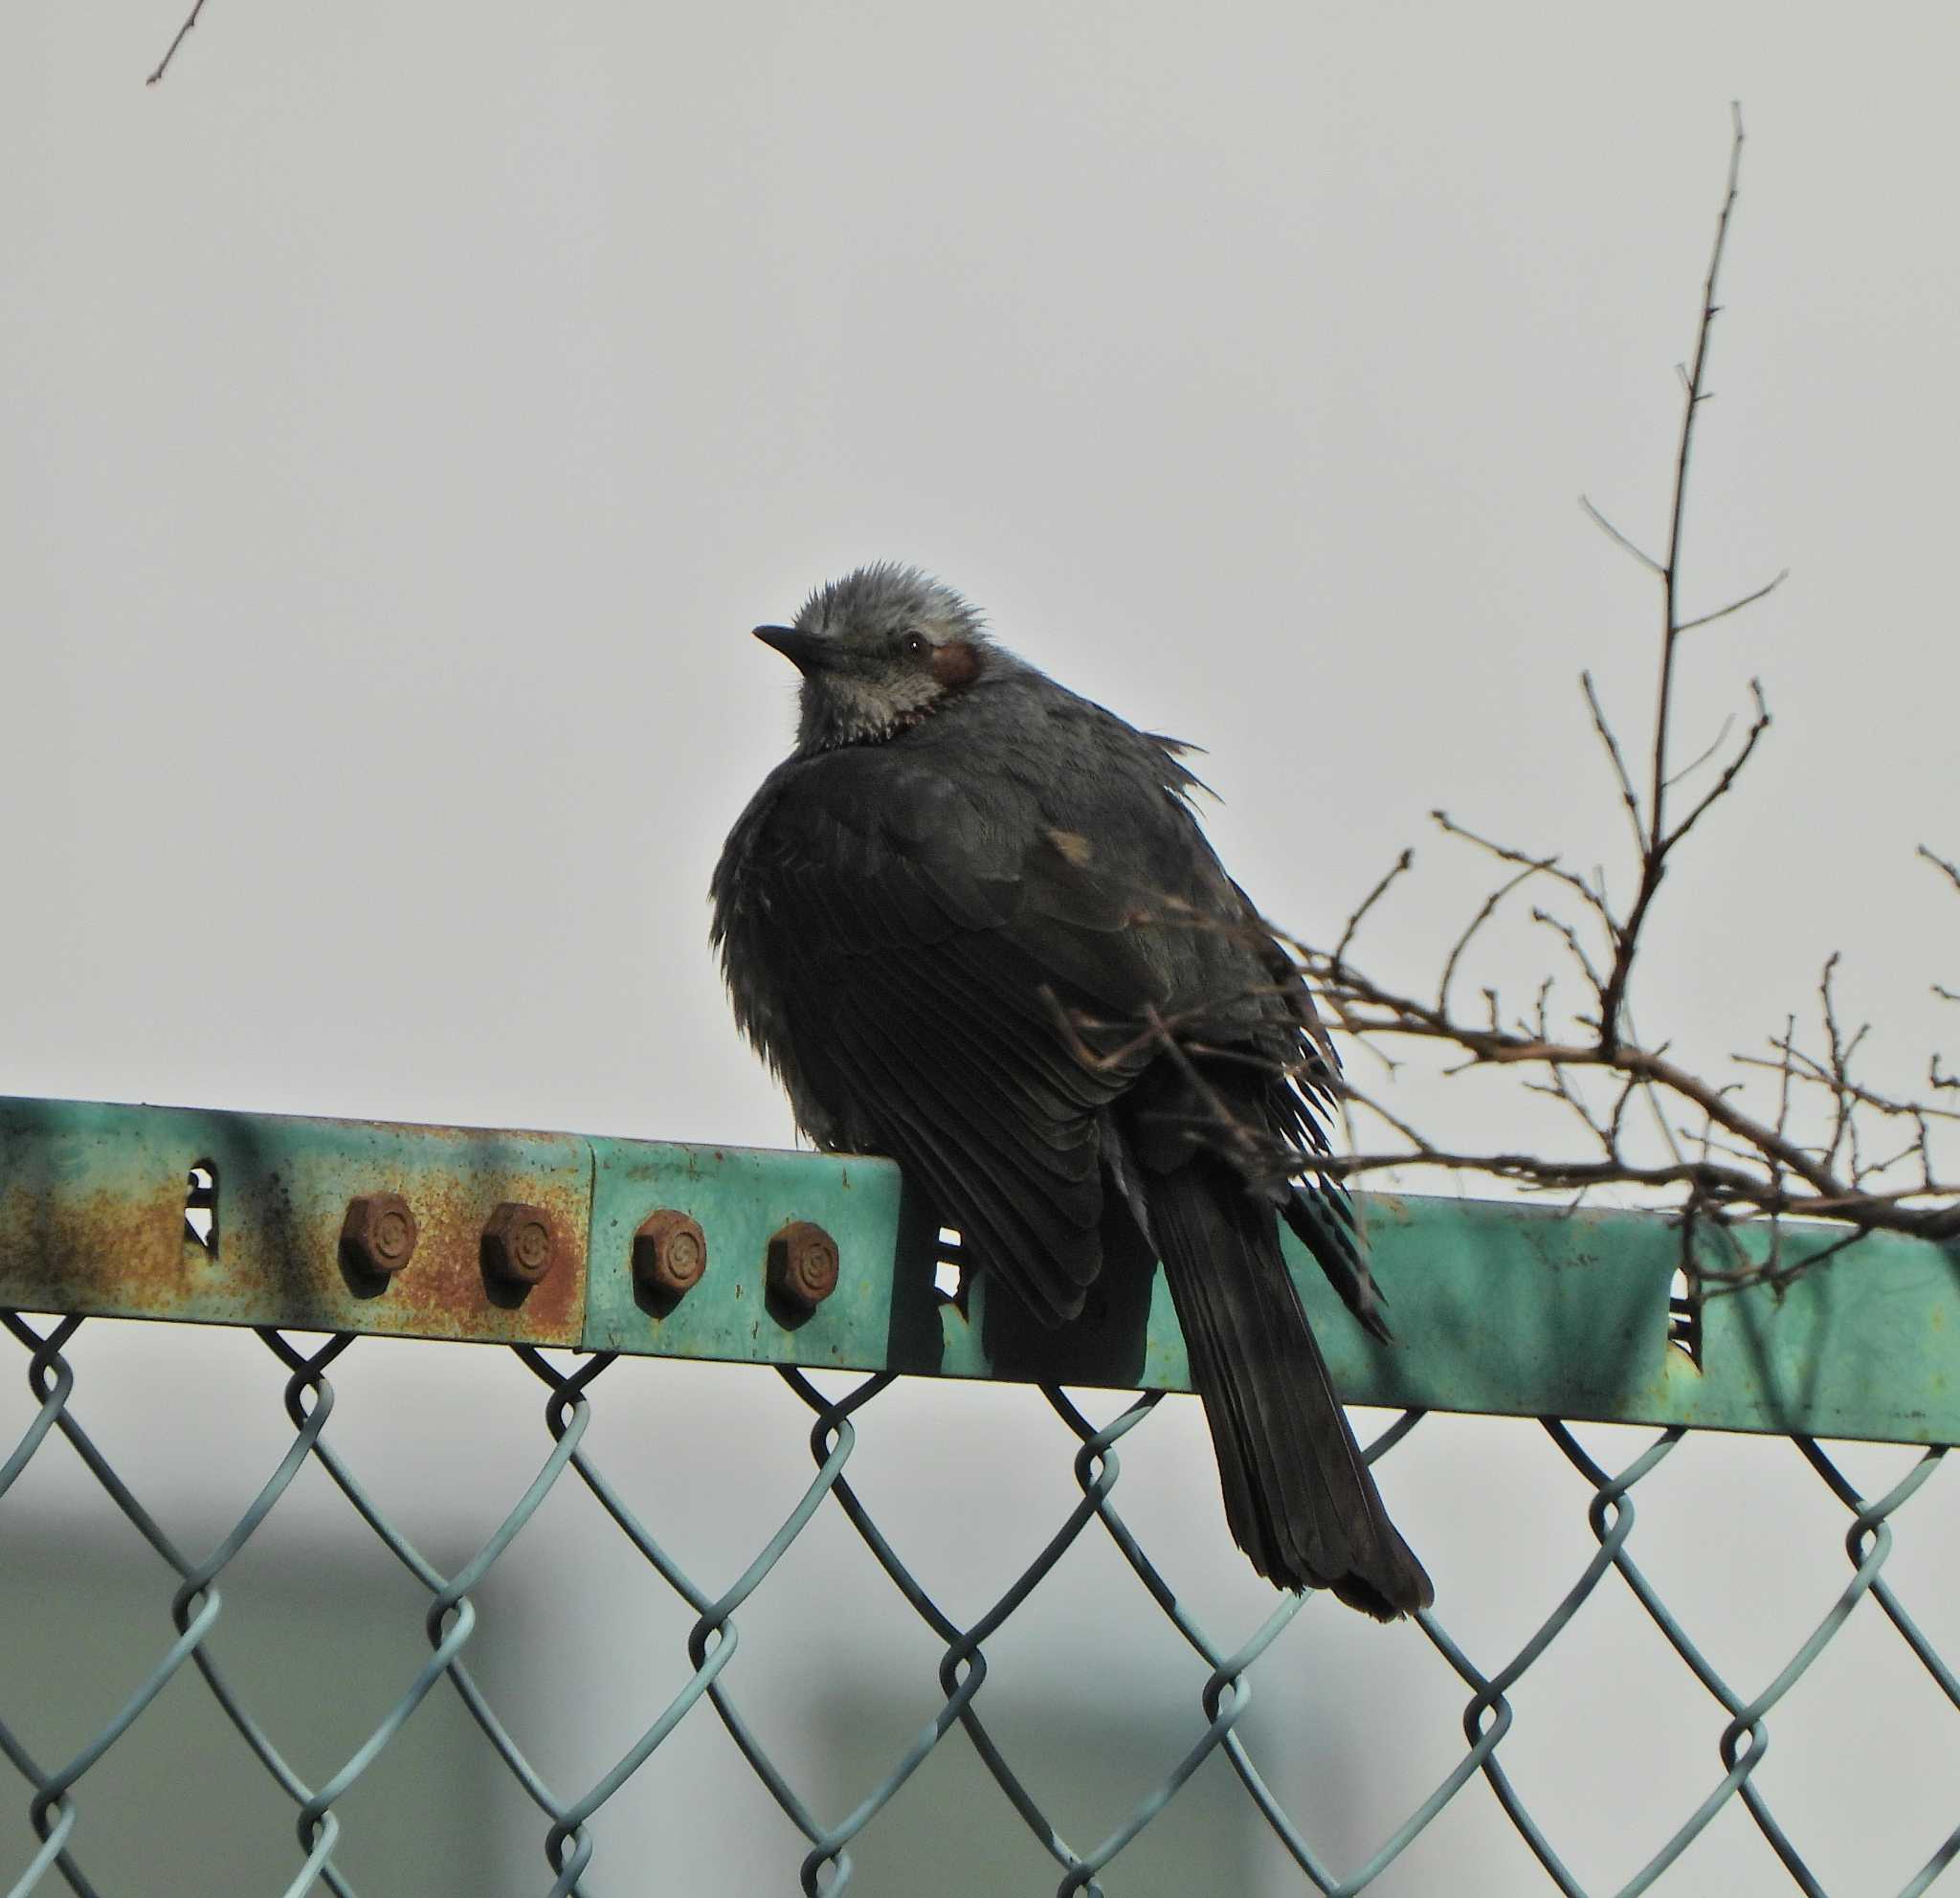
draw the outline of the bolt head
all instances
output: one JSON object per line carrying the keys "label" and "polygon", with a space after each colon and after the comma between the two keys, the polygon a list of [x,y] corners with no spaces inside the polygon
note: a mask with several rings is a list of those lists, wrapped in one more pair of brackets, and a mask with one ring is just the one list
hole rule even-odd
{"label": "bolt head", "polygon": [[813,1222],[799,1220],[788,1224],[769,1240],[767,1272],[768,1290],[791,1305],[811,1311],[834,1291],[840,1271],[837,1244],[822,1227]]}
{"label": "bolt head", "polygon": [[663,1208],[650,1215],[635,1231],[631,1259],[635,1282],[645,1292],[678,1299],[702,1279],[707,1264],[707,1241],[698,1222],[683,1212]]}
{"label": "bolt head", "polygon": [[339,1239],[345,1257],[370,1275],[388,1277],[400,1271],[410,1262],[419,1236],[412,1212],[403,1195],[390,1192],[361,1195],[349,1200]]}
{"label": "bolt head", "polygon": [[561,1251],[557,1222],[548,1209],[523,1202],[503,1202],[495,1209],[482,1231],[481,1249],[483,1268],[494,1280],[510,1286],[527,1286],[539,1283],[552,1268]]}

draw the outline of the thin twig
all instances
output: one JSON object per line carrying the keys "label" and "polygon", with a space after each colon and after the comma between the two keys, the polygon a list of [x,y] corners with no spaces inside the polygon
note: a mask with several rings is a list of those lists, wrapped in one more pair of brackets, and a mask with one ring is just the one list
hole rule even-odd
{"label": "thin twig", "polygon": [[1581,683],[1594,728],[1608,753],[1617,783],[1623,806],[1631,822],[1637,850],[1645,848],[1645,831],[1638,799],[1621,748],[1604,713],[1590,671],[1581,671]]}
{"label": "thin twig", "polygon": [[1734,725],[1734,713],[1726,714],[1713,741],[1698,755],[1673,772],[1668,781],[1669,790],[1684,781],[1720,751]]}
{"label": "thin twig", "polygon": [[1942,871],[1956,888],[1960,890],[1960,865],[1938,856],[1923,844],[1918,846],[1916,854],[1929,861]]}
{"label": "thin twig", "polygon": [[1527,864],[1488,895],[1447,954],[1439,981],[1437,1006],[1439,1012],[1448,1013],[1449,992],[1458,965],[1473,939],[1494,913],[1507,895],[1546,866],[1542,864]]}
{"label": "thin twig", "polygon": [[1498,842],[1459,824],[1441,809],[1434,809],[1429,815],[1445,834],[1475,845],[1500,860],[1531,873],[1549,876],[1570,887],[1611,923],[1601,897],[1583,880],[1561,865],[1556,856],[1534,856]]}
{"label": "thin twig", "polygon": [[1732,104],[1732,139],[1727,179],[1704,284],[1692,366],[1684,376],[1684,400],[1675,465],[1666,556],[1659,572],[1662,585],[1662,633],[1650,789],[1647,803],[1648,832],[1639,882],[1615,949],[1615,961],[1602,995],[1600,1035],[1609,1044],[1619,1032],[1619,1014],[1643,924],[1664,874],[1669,838],[1665,823],[1665,802],[1669,780],[1668,758],[1675,666],[1682,628],[1679,611],[1680,560],[1696,419],[1704,396],[1704,380],[1713,321],[1719,310],[1716,293],[1732,212],[1738,193],[1739,170],[1745,136],[1739,104]]}
{"label": "thin twig", "polygon": [[1790,569],[1786,568],[1762,586],[1718,609],[1682,622],[1677,629],[1678,634],[1683,634],[1716,622],[1764,599],[1776,590],[1789,575]]}
{"label": "thin twig", "polygon": [[154,86],[161,80],[184,40],[197,24],[205,0],[194,0],[189,12],[181,24],[159,63],[145,80],[146,86]]}
{"label": "thin twig", "polygon": [[1685,502],[1696,418],[1703,400],[1707,355],[1714,319],[1720,309],[1715,298],[1731,216],[1738,193],[1740,166],[1745,137],[1739,103],[1731,102],[1732,137],[1727,181],[1706,275],[1692,368],[1687,376],[1670,510],[1667,550],[1663,569],[1664,624],[1660,679],[1657,698],[1655,768],[1650,800],[1651,840],[1657,844],[1664,834],[1665,755],[1669,728],[1675,659],[1682,628],[1678,611],[1681,550],[1686,512]]}
{"label": "thin twig", "polygon": [[1661,575],[1665,570],[1660,563],[1648,554],[1604,516],[1586,495],[1582,494],[1578,498],[1582,508],[1608,536],[1636,559],[1657,575]]}
{"label": "thin twig", "polygon": [[1687,815],[1662,841],[1662,853],[1670,851],[1681,842],[1710,807],[1729,792],[1764,734],[1772,723],[1759,681],[1751,680],[1750,688],[1756,708],[1756,713],[1735,756]]}
{"label": "thin twig", "polygon": [[1560,937],[1596,995],[1602,987],[1601,978],[1579,939],[1576,931],[1570,924],[1543,909],[1534,907],[1531,913],[1533,921],[1550,929]]}
{"label": "thin twig", "polygon": [[1413,850],[1405,847],[1395,861],[1350,914],[1332,954],[1332,962],[1338,967],[1343,961],[1363,920],[1399,876],[1409,871],[1413,864]]}

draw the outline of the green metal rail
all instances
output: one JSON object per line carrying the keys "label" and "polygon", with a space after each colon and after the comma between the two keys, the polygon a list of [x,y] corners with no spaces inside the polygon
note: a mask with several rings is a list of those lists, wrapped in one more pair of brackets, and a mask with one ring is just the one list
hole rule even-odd
{"label": "green metal rail", "polygon": [[[1184,1351],[1163,1281],[1099,1285],[1084,1320],[1057,1333],[1041,1330],[978,1283],[958,1302],[934,1289],[937,1222],[886,1161],[582,1136],[0,1098],[0,1308],[568,1347],[590,1351],[1144,1389],[1189,1389]],[[1377,1346],[1343,1311],[1303,1253],[1290,1258],[1340,1389],[1352,1401],[1389,1406],[1656,1423],[1932,1444],[1960,1440],[1960,1251],[1894,1236],[1869,1236],[1778,1291],[1761,1287],[1706,1301],[1693,1356],[1670,1336],[1679,1231],[1662,1216],[1362,1195],[1370,1244],[1399,1342]],[[835,1289],[813,1307],[768,1288],[768,1261],[794,1221],[820,1229],[835,1246]],[[706,1264],[684,1293],[662,1286],[647,1219],[664,1212],[680,1276]],[[1839,1235],[1785,1231],[1785,1258],[1798,1260]],[[360,1225],[393,1207],[393,1222],[378,1239]],[[209,1239],[187,1225],[187,1203],[212,1222]]]}

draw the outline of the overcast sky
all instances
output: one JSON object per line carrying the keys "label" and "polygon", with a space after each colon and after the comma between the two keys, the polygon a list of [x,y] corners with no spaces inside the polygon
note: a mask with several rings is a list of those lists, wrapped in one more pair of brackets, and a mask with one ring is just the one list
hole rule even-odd
{"label": "overcast sky", "polygon": [[[1619,818],[1575,686],[1589,665],[1633,747],[1643,747],[1655,659],[1653,586],[1580,515],[1581,490],[1649,545],[1662,540],[1680,391],[1738,97],[1750,133],[1684,556],[1691,611],[1793,570],[1772,600],[1694,640],[1682,727],[1698,750],[1760,673],[1777,722],[1745,789],[1668,884],[1639,1011],[1645,1032],[1709,1062],[1775,1030],[1840,948],[1849,1013],[1875,1017],[1876,1078],[1910,1086],[1942,1025],[1928,984],[1960,985],[1960,907],[1912,851],[1960,852],[1952,725],[1960,680],[1949,571],[1960,397],[1955,15],[1949,8],[1272,6],[474,6],[212,2],[161,86],[142,85],[178,22],[174,0],[12,10],[0,69],[0,569],[9,825],[0,957],[0,1091],[785,1145],[790,1116],[730,1025],[705,939],[705,882],[728,823],[790,740],[793,675],[746,631],[862,560],[915,560],[969,592],[1008,645],[1141,725],[1205,745],[1212,835],[1269,914],[1325,938],[1407,841],[1424,872],[1381,925],[1384,968],[1421,980],[1482,887],[1427,831],[1430,807],[1584,863],[1617,860]],[[1408,1450],[1385,1486],[1447,1599],[1502,1605],[1540,1556],[1459,1504],[1486,1455],[1468,1435]],[[1585,1876],[1622,1881],[1720,1773],[1704,1700],[1669,1819],[1600,1820]],[[1053,1428],[989,1397],[917,1397],[958,1445],[980,1416],[1067,1467]],[[1807,1628],[1840,1583],[1842,1513],[1818,1513],[1789,1626]],[[1151,1422],[1221,1537],[1192,1404]],[[739,1434],[762,1375],[702,1374],[696,1412]],[[1557,1504],[1563,1577],[1584,1558],[1583,1490],[1531,1457]],[[1716,1446],[1700,1497],[1725,1511],[1768,1467]],[[1735,1865],[1682,1890],[1745,1889],[1771,1862],[1738,1820]],[[1901,1819],[1893,1889],[1952,1822]],[[387,1371],[371,1401],[408,1404],[426,1377]],[[1484,1890],[1526,1889],[1515,1840]],[[780,1826],[755,1876],[787,1881]],[[1766,1541],[1734,1573],[1795,1560]]]}

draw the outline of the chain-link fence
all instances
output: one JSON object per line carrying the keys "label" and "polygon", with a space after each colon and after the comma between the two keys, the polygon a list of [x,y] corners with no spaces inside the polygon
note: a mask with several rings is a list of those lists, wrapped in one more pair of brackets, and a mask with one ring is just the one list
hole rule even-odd
{"label": "chain-link fence", "polygon": [[[1781,1866],[1761,1887],[1824,1892],[1759,1772],[1776,1711],[1849,1627],[1880,1615],[1942,1703],[1932,1747],[1960,1757],[1960,1684],[1887,1574],[1899,1521],[1938,1509],[1952,1395],[1940,1344],[1960,1299],[1952,1260],[1901,1242],[1845,1297],[1846,1277],[1759,1309],[1726,1300],[1684,1327],[1659,1222],[1551,1222],[1511,1210],[1437,1208],[1414,1220],[1430,1278],[1400,1262],[1394,1208],[1377,1206],[1385,1272],[1410,1346],[1397,1377],[1460,1375],[1420,1363],[1422,1322],[1447,1309],[1440,1248],[1451,1240],[1512,1335],[1511,1401],[1462,1407],[1528,1408],[1528,1271],[1492,1253],[1493,1236],[1527,1237],[1550,1310],[1557,1276],[1592,1275],[1591,1314],[1644,1315],[1642,1334],[1597,1332],[1589,1365],[1541,1364],[1551,1389],[1593,1391],[1577,1414],[1636,1418],[1689,1402],[1746,1408],[1756,1430],[1809,1414],[1923,1450],[1882,1493],[1865,1496],[1809,1431],[1787,1435],[1841,1512],[1844,1572],[1801,1637],[1767,1677],[1728,1675],[1634,1557],[1635,1492],[1680,1453],[1692,1426],[1670,1420],[1611,1469],[1555,1417],[1538,1422],[1572,1476],[1593,1546],[1527,1638],[1496,1653],[1452,1632],[1448,1586],[1418,1630],[1454,1691],[1461,1736],[1445,1770],[1354,1862],[1336,1865],[1249,1740],[1253,1691],[1306,1602],[1277,1597],[1263,1623],[1227,1638],[1200,1623],[1186,1592],[1125,1518],[1122,1454],[1180,1370],[1147,1295],[1061,1370],[1087,1382],[1114,1349],[1156,1387],[1099,1426],[1059,1381],[1033,1378],[1073,1447],[1074,1504],[1035,1530],[1039,1549],[981,1613],[952,1612],[904,1553],[906,1527],[876,1514],[853,1481],[861,1426],[924,1347],[893,1258],[925,1245],[887,1170],[815,1159],[637,1149],[569,1156],[585,1198],[551,1209],[535,1168],[567,1162],[556,1137],[453,1133],[14,1103],[0,1128],[0,1302],[61,1316],[0,1315],[21,1351],[32,1414],[0,1467],[0,1574],[8,1564],[8,1495],[27,1473],[73,1451],[59,1481],[93,1485],[167,1567],[170,1635],[72,1751],[48,1746],[74,1709],[0,1704],[0,1743],[24,1785],[31,1840],[8,1890],[92,1892],[90,1799],[109,1762],[166,1697],[198,1683],[291,1815],[290,1864],[253,1864],[223,1890],[350,1893],[348,1809],[441,1697],[455,1697],[530,1804],[546,1871],[509,1887],[566,1893],[665,1888],[651,1869],[596,1851],[598,1817],[624,1788],[656,1776],[678,1733],[719,1721],[741,1763],[808,1844],[782,1886],[835,1893],[919,1770],[949,1748],[970,1748],[994,1793],[992,1823],[1023,1831],[1052,1862],[1056,1891],[1123,1891],[1125,1861],[1201,1772],[1228,1771],[1304,1890],[1386,1892],[1413,1842],[1463,1801],[1493,1798],[1555,1889],[1650,1889],[1712,1825],[1744,1812]],[[475,1550],[434,1560],[341,1445],[333,1372],[377,1345],[345,1322],[322,1340],[258,1322],[256,1333],[283,1369],[284,1440],[256,1492],[209,1547],[184,1547],[90,1431],[91,1389],[76,1368],[90,1310],[234,1317],[192,1305],[221,1296],[239,1308],[275,1296],[316,1322],[323,1298],[361,1298],[360,1330],[474,1335],[536,1319],[550,1340],[501,1340],[542,1388],[536,1474]],[[585,1492],[684,1613],[684,1679],[634,1715],[636,1736],[588,1780],[555,1780],[518,1741],[523,1716],[485,1686],[478,1606],[516,1539],[571,1491]],[[1024,1749],[993,1720],[989,1667],[1015,1618],[1084,1547],[1102,1538],[1192,1659],[1192,1691],[1180,1748],[1102,1836],[1072,1836]],[[1680,1746],[1708,1759],[1705,1791],[1629,1878],[1589,1887],[1560,1854],[1560,1825],[1506,1771],[1521,1683],[1555,1670],[1573,1619],[1611,1590],[1631,1598],[1696,1686],[1704,1719]],[[762,1521],[730,1497],[753,1554],[730,1575],[684,1566],[665,1527],[636,1511],[592,1449],[594,1407],[619,1380],[675,1374],[631,1359],[720,1277],[719,1355],[768,1359],[809,1414],[810,1480],[791,1507]],[[308,1714],[262,1680],[245,1683],[219,1662],[228,1574],[310,1473],[322,1472],[417,1593],[426,1649],[391,1698],[324,1775],[296,1766]],[[826,1765],[763,1717],[773,1680],[741,1654],[746,1616],[813,1525],[842,1515],[860,1545],[859,1613],[916,1617],[930,1659],[904,1681],[921,1710],[918,1731],[839,1802]],[[949,1279],[925,1300],[944,1345],[937,1370],[1014,1372],[1015,1337]],[[466,1235],[473,1318],[451,1298],[397,1299],[413,1271],[440,1281],[448,1227]],[[837,1291],[813,1306],[793,1295],[792,1225],[833,1243]],[[632,1340],[594,1350],[593,1329],[627,1324],[600,1288],[612,1269],[642,1324]],[[1955,1824],[1900,1887],[1924,1892],[1960,1854]],[[580,1282],[578,1295],[531,1313],[523,1271]],[[1370,1447],[1377,1459],[1422,1431],[1424,1410],[1411,1406]],[[844,1382],[808,1366],[881,1354],[886,1366]],[[167,1361],[181,1329],[151,1329],[143,1360]],[[1827,1333],[1853,1345],[1848,1369],[1821,1345]],[[376,1235],[396,1195],[409,1223]],[[877,1353],[849,1333],[868,1313]],[[1852,1378],[1870,1415],[1847,1417]],[[510,1208],[539,1212],[537,1240]],[[11,1643],[39,1639],[15,1614]],[[1313,1626],[1348,1625],[1322,1603]],[[1920,1333],[1921,1354],[1882,1340]]]}

